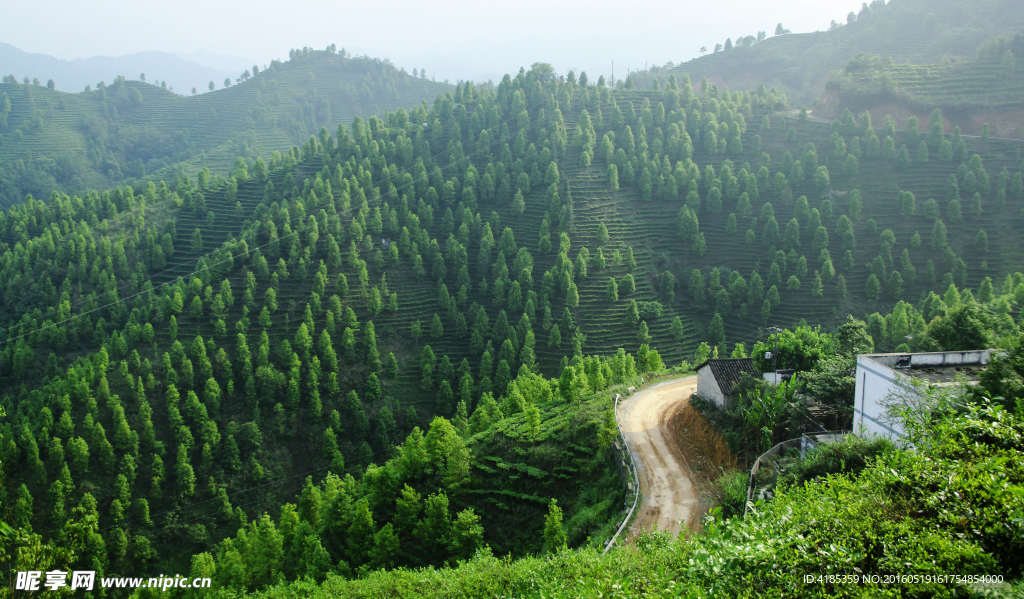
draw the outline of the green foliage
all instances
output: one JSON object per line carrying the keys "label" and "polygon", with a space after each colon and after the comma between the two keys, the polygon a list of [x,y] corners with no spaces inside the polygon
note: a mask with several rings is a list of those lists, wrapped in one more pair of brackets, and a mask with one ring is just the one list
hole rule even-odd
{"label": "green foliage", "polygon": [[749,477],[749,473],[744,471],[733,471],[721,475],[716,482],[716,498],[721,507],[723,518],[730,518],[742,516],[747,499],[747,489]]}
{"label": "green foliage", "polygon": [[[940,594],[950,590],[947,584],[906,581],[890,584],[871,582],[854,586],[801,581],[805,571],[821,567],[823,557],[812,547],[832,547],[826,559],[830,567],[860,570],[861,576],[880,576],[897,567],[937,573],[949,567],[971,572],[1012,571],[1019,567],[1019,524],[1007,515],[1020,506],[1013,490],[1023,479],[1008,457],[1019,450],[1020,420],[1008,412],[984,405],[969,408],[963,414],[946,414],[926,430],[932,441],[917,452],[880,447],[840,446],[839,453],[867,465],[858,475],[845,468],[820,482],[778,487],[774,501],[756,505],[747,518],[726,520],[717,512],[706,521],[704,533],[684,542],[663,536],[642,537],[634,547],[602,554],[597,548],[561,553],[548,557],[503,561],[484,551],[455,570],[396,571],[356,580],[330,578],[321,589],[313,582],[302,582],[272,590],[267,597],[301,595],[368,597],[414,592],[426,597],[542,593],[555,598],[615,594],[635,598],[646,592],[633,586],[643,577],[644,585],[702,596],[709,587],[733,595],[782,595],[798,584],[805,596],[860,596],[866,591],[875,593]],[[820,464],[824,471],[835,467],[833,456],[812,456],[809,465]],[[994,488],[985,483],[998,470],[1004,482]],[[981,516],[967,522],[956,515],[970,509]],[[728,558],[729,568],[713,563]],[[786,563],[792,570],[771,567]]]}
{"label": "green foliage", "polygon": [[[608,388],[691,355],[714,357],[764,324],[800,317],[829,326],[867,306],[861,294],[846,297],[846,280],[859,287],[875,275],[879,314],[864,325],[883,350],[909,334],[924,347],[966,332],[997,345],[1013,331],[1018,283],[1005,290],[978,288],[979,314],[953,313],[968,296],[892,306],[898,296],[920,297],[941,279],[912,240],[900,256],[920,218],[906,208],[908,196],[942,187],[915,179],[918,165],[895,177],[905,193],[896,197],[875,158],[865,154],[858,175],[885,182],[881,193],[840,192],[812,146],[774,165],[767,152],[781,154],[782,132],[762,130],[764,154],[751,155],[735,143],[749,120],[786,107],[778,92],[713,94],[661,111],[643,106],[614,132],[622,157],[602,146],[595,158],[622,177],[612,210],[598,207],[573,153],[612,134],[597,117],[585,127],[581,106],[640,103],[646,91],[599,92],[539,78],[540,69],[490,89],[460,84],[458,97],[350,123],[262,164],[232,153],[221,169],[96,193],[26,201],[0,218],[3,305],[0,323],[23,338],[0,350],[0,384],[12,421],[0,427],[0,443],[13,443],[20,461],[8,471],[12,514],[42,513],[28,523],[50,543],[90,488],[106,517],[122,525],[98,531],[109,572],[153,567],[215,569],[222,589],[252,589],[305,576],[317,581],[332,575],[382,580],[372,569],[449,565],[487,544],[500,554],[526,555],[541,550],[547,498],[557,498],[569,547],[605,539],[621,505],[622,488],[609,453]],[[848,352],[799,330],[780,347],[780,358],[805,364],[800,391],[844,407],[852,378]],[[936,264],[960,282],[977,275],[977,263],[960,226],[933,232]],[[152,514],[181,514],[159,535],[136,523],[143,496]],[[980,157],[957,176],[989,203]],[[311,468],[320,472],[294,501],[281,478]],[[661,244],[653,232],[673,218],[692,239]],[[792,122],[795,136],[823,147],[825,125]],[[986,223],[990,260],[1007,254],[1006,232]],[[639,352],[600,359],[583,354],[637,343]],[[895,196],[909,228],[883,221]],[[896,231],[879,246],[869,217]],[[703,152],[705,126],[715,131],[713,153]],[[65,462],[75,485],[53,483]],[[982,216],[964,195],[967,223]],[[720,235],[749,228],[745,243]],[[540,239],[539,255],[515,240]],[[242,497],[256,484],[269,487],[255,499]],[[579,117],[581,140],[564,129]],[[1000,187],[1018,197],[1008,171]],[[479,140],[509,139],[484,151]],[[649,196],[642,213],[626,208]],[[415,430],[429,421],[431,437]]]}
{"label": "green foliage", "polygon": [[[311,134],[317,136],[317,151],[324,151],[321,130],[358,115],[370,115],[379,109],[404,110],[451,88],[445,84],[410,77],[387,62],[310,49],[295,51],[288,62],[277,61],[240,85],[186,98],[161,87],[119,77],[108,85],[86,93],[65,93],[43,88],[35,89],[35,98],[26,98],[9,84],[2,85],[9,109],[2,112],[4,141],[0,146],[0,207],[20,203],[27,194],[47,199],[53,191],[71,193],[111,184],[175,178],[178,169],[195,177],[207,166],[215,172],[230,173],[239,184],[266,185],[267,159],[276,167],[273,152],[292,154],[292,145],[307,153]],[[227,182],[219,175],[212,181],[208,169],[197,188],[205,194],[208,186],[219,187]],[[59,107],[65,119],[41,118],[42,106]],[[30,147],[35,158],[18,171],[14,163]],[[246,131],[246,142],[239,142],[239,135]],[[23,134],[12,136],[11,128]]]}
{"label": "green foliage", "polygon": [[544,544],[546,551],[553,552],[565,546],[566,538],[562,523],[562,511],[557,505],[557,500],[552,499],[547,516],[545,517],[544,532]]}
{"label": "green foliage", "polygon": [[794,485],[835,474],[846,473],[858,473],[867,468],[872,461],[893,450],[893,443],[885,438],[867,439],[853,435],[848,435],[837,441],[819,444],[809,451],[803,459],[795,462],[782,478],[779,484]]}

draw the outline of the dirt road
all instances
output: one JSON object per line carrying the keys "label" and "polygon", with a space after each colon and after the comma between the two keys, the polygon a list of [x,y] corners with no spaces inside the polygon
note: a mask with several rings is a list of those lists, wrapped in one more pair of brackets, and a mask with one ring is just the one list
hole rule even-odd
{"label": "dirt road", "polygon": [[698,530],[700,525],[700,495],[669,425],[672,418],[688,401],[691,394],[696,391],[697,377],[692,376],[664,382],[642,389],[619,403],[618,418],[623,436],[636,460],[642,496],[642,504],[629,532],[630,539],[642,530],[650,530],[655,526],[676,536],[684,527],[692,531]]}

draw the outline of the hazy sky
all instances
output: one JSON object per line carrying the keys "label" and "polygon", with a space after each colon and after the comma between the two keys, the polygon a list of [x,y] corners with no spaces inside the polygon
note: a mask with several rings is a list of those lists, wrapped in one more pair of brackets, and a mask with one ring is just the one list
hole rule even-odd
{"label": "hazy sky", "polygon": [[321,49],[331,43],[373,56],[386,57],[409,70],[424,67],[438,78],[486,80],[539,60],[553,63],[557,70],[586,69],[594,76],[609,73],[614,59],[617,77],[629,68],[643,68],[645,60],[655,64],[684,61],[698,55],[699,48],[762,30],[771,35],[778,21],[796,33],[826,29],[832,19],[843,22],[848,11],[860,9],[861,0],[748,0],[684,1],[650,0],[638,3],[604,0],[489,2],[457,0],[370,2],[339,1],[321,2],[250,0],[244,1],[95,0],[87,3],[55,0],[37,0],[33,2],[10,2],[4,9],[5,28],[0,40],[25,50],[70,59],[102,55],[114,56],[150,50],[184,53],[204,52],[241,57],[261,65],[275,58],[287,59],[288,49],[305,46]]}

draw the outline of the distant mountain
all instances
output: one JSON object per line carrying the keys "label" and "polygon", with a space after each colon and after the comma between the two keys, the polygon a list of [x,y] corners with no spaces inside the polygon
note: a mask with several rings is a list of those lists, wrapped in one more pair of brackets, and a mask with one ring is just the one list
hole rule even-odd
{"label": "distant mountain", "polygon": [[[182,97],[156,84],[156,72],[143,83],[131,77],[106,79],[105,87],[84,91],[85,82],[74,94],[46,88],[46,79],[39,75],[39,85],[7,80],[0,84],[0,106],[9,106],[9,110],[0,110],[0,206],[18,203],[30,193],[37,197],[48,197],[53,190],[70,191],[109,187],[130,179],[175,179],[183,172],[194,174],[206,166],[216,174],[229,171],[239,156],[251,161],[304,144],[324,127],[333,132],[340,123],[350,124],[355,116],[384,115],[386,110],[411,109],[425,100],[431,102],[454,86],[410,76],[385,60],[363,57],[351,58],[332,52],[296,51],[287,63],[275,61],[241,83],[225,88],[221,77],[214,92]],[[140,73],[145,55],[139,54],[120,64]],[[191,64],[170,55],[153,52],[181,64]],[[0,66],[5,79],[10,68]]]}
{"label": "distant mountain", "polygon": [[[244,69],[226,68],[231,62],[223,57],[212,55],[192,55],[202,60],[190,60],[166,52],[150,51],[116,57],[99,56],[74,60],[63,60],[44,54],[25,52],[6,43],[0,43],[0,73],[13,76],[21,82],[26,75],[30,80],[38,78],[43,85],[52,78],[57,90],[68,92],[80,92],[88,85],[95,87],[100,80],[110,84],[118,75],[135,81],[144,73],[148,82],[166,82],[167,86],[179,94],[188,95],[193,87],[200,91],[206,91],[211,80],[220,88],[225,78],[237,79]],[[234,62],[247,63],[242,58]]]}

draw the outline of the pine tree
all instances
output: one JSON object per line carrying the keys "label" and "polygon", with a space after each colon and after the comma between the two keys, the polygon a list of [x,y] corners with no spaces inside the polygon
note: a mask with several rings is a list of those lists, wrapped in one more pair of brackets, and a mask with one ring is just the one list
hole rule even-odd
{"label": "pine tree", "polygon": [[1004,78],[1008,79],[1014,76],[1016,71],[1016,65],[1014,53],[1008,48],[1003,55],[1001,65],[1002,74]]}
{"label": "pine tree", "polygon": [[431,338],[438,339],[442,337],[444,333],[444,328],[441,320],[438,314],[435,313],[432,320],[431,327]]}
{"label": "pine tree", "polygon": [[622,295],[632,295],[635,291],[635,281],[633,275],[627,272],[622,278],[618,285],[618,288]]}
{"label": "pine tree", "polygon": [[963,220],[960,202],[955,198],[950,200],[947,206],[946,215],[952,224],[956,225],[961,224]]}
{"label": "pine tree", "polygon": [[549,511],[545,518],[544,533],[544,550],[547,552],[555,552],[566,545],[566,535],[563,528],[563,518],[561,509],[557,505],[557,500],[553,498],[549,504]]}
{"label": "pine tree", "polygon": [[670,328],[670,331],[674,339],[681,341],[685,334],[685,328],[679,316],[676,316],[672,321]]}
{"label": "pine tree", "polygon": [[649,333],[649,329],[646,321],[641,321],[638,328],[637,337],[638,342],[642,345],[649,343],[651,339],[651,335]]}
{"label": "pine tree", "polygon": [[726,340],[723,321],[721,316],[717,311],[708,326],[708,336],[711,341],[717,345],[724,345]]}
{"label": "pine tree", "polygon": [[866,297],[870,300],[877,300],[880,294],[880,283],[878,278],[873,272],[869,277],[866,284],[865,291]]}
{"label": "pine tree", "polygon": [[626,322],[632,326],[636,326],[640,321],[640,317],[639,313],[638,306],[635,300],[631,300],[627,308],[626,313]]}
{"label": "pine tree", "polygon": [[984,230],[979,230],[976,236],[975,241],[975,247],[978,252],[982,253],[986,253],[988,250],[988,236]]}
{"label": "pine tree", "polygon": [[579,295],[577,287],[575,283],[570,283],[567,293],[566,305],[571,309],[576,309],[579,305]]}
{"label": "pine tree", "polygon": [[548,348],[557,348],[561,347],[562,341],[558,323],[552,325],[549,336]]}
{"label": "pine tree", "polygon": [[371,371],[377,371],[380,367],[379,350],[378,352],[374,325],[372,321],[368,321],[364,328],[364,336],[365,354],[366,362]]}
{"label": "pine tree", "polygon": [[433,374],[436,360],[435,355],[430,346],[431,345],[425,345],[421,353],[420,366],[422,380],[421,381],[421,386],[424,390],[430,392],[433,388]]}
{"label": "pine tree", "polygon": [[179,494],[184,497],[190,497],[194,494],[196,478],[193,469],[189,460],[185,445],[182,444],[178,446],[176,463],[175,468],[176,481]]}
{"label": "pine tree", "polygon": [[526,207],[524,198],[521,190],[516,192],[516,193],[512,203],[512,213],[516,216],[517,220],[521,217],[524,212]]}
{"label": "pine tree", "polygon": [[931,236],[931,244],[933,249],[937,252],[943,252],[947,245],[947,230],[945,224],[941,219],[937,219],[934,224]]}

